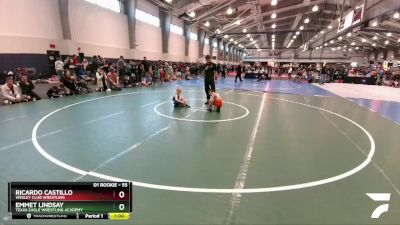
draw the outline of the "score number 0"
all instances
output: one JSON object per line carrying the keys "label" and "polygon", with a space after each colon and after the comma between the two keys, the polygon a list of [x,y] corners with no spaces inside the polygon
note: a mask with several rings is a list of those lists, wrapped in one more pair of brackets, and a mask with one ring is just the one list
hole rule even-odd
{"label": "score number 0", "polygon": [[[118,194],[118,196],[121,200],[122,199],[125,197],[125,192],[124,191],[120,191]],[[122,211],[125,209],[125,205],[122,203],[120,204],[119,205],[119,210]]]}
{"label": "score number 0", "polygon": [[[119,198],[122,199],[125,197],[125,193],[124,191],[120,191],[118,194]],[[119,210],[122,211],[125,209],[125,205],[121,203],[120,205],[119,203]],[[122,183],[121,186],[124,187],[128,187],[128,183]]]}

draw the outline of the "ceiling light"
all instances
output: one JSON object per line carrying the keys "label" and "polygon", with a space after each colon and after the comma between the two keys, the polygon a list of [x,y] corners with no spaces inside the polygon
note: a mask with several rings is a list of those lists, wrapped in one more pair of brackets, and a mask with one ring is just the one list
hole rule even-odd
{"label": "ceiling light", "polygon": [[352,42],[351,45],[355,45],[355,42]]}
{"label": "ceiling light", "polygon": [[188,15],[193,18],[196,16],[194,15],[196,15],[194,11],[193,11],[188,14]]}
{"label": "ceiling light", "polygon": [[327,46],[329,44],[325,43],[324,46]]}
{"label": "ceiling light", "polygon": [[360,48],[358,47],[354,48],[358,50]]}
{"label": "ceiling light", "polygon": [[323,30],[319,33],[324,34],[325,32]]}
{"label": "ceiling light", "polygon": [[317,12],[319,8],[317,5],[314,5],[312,9],[313,12]]}
{"label": "ceiling light", "polygon": [[342,50],[345,52],[346,52],[346,49]]}
{"label": "ceiling light", "polygon": [[395,12],[397,13],[394,13],[393,17],[396,19],[398,19],[400,17],[399,12]]}
{"label": "ceiling light", "polygon": [[387,33],[388,38],[389,37],[392,36],[392,33],[388,32],[390,33]]}
{"label": "ceiling light", "polygon": [[332,44],[335,42],[332,40],[329,42]]}
{"label": "ceiling light", "polygon": [[389,44],[389,41],[387,39],[385,42],[385,45]]}
{"label": "ceiling light", "polygon": [[375,42],[374,44],[373,42],[372,46],[376,46]]}
{"label": "ceiling light", "polygon": [[272,15],[271,13],[271,18],[274,19],[276,18],[276,14],[275,11]]}
{"label": "ceiling light", "polygon": [[[275,34],[274,34],[270,36],[273,38],[275,38]],[[399,40],[400,40],[400,39],[399,38]]]}
{"label": "ceiling light", "polygon": [[240,25],[241,24],[241,20],[237,20],[233,23],[236,25]]}
{"label": "ceiling light", "polygon": [[207,27],[211,26],[210,25],[209,21],[206,21],[206,23],[204,25]]}
{"label": "ceiling light", "polygon": [[250,41],[253,41],[253,38],[250,38]]}
{"label": "ceiling light", "polygon": [[215,31],[219,34],[222,32],[220,31],[222,30],[218,29]]}
{"label": "ceiling light", "polygon": [[171,3],[173,1],[171,0],[165,0],[166,2]]}
{"label": "ceiling light", "polygon": [[247,29],[245,27],[243,30],[243,33],[246,33],[247,31]]}
{"label": "ceiling light", "polygon": [[231,15],[233,13],[233,9],[230,7],[228,8],[226,13],[229,15]]}
{"label": "ceiling light", "polygon": [[340,50],[342,48],[340,46],[336,48]]}
{"label": "ceiling light", "polygon": [[304,23],[308,24],[310,21],[309,17],[308,19],[307,17],[304,21]]}
{"label": "ceiling light", "polygon": [[331,48],[332,52],[333,51],[337,50],[335,48]]}
{"label": "ceiling light", "polygon": [[301,33],[298,31],[297,30],[296,35],[299,35]]}
{"label": "ceiling light", "polygon": [[271,3],[272,7],[273,6],[277,5],[277,0],[272,0]]}
{"label": "ceiling light", "polygon": [[303,30],[304,28],[304,26],[300,26],[300,28],[298,29]]}
{"label": "ceiling light", "polygon": [[298,37],[295,35],[294,34],[293,39],[296,39]]}
{"label": "ceiling light", "polygon": [[237,42],[237,41],[235,41],[234,43],[236,46]]}
{"label": "ceiling light", "polygon": [[247,37],[251,37],[251,35],[249,34],[247,34]]}
{"label": "ceiling light", "polygon": [[318,48],[320,47],[316,47],[316,50],[320,49]]}
{"label": "ceiling light", "polygon": [[372,24],[373,27],[377,26],[377,21],[374,21]]}
{"label": "ceiling light", "polygon": [[274,29],[276,28],[276,24],[275,23],[271,25],[271,28]]}
{"label": "ceiling light", "polygon": [[316,38],[319,36],[315,35],[315,39]]}
{"label": "ceiling light", "polygon": [[230,42],[233,42],[233,38],[232,39],[231,37]]}
{"label": "ceiling light", "polygon": [[332,29],[332,25],[330,25],[329,24],[328,29]]}
{"label": "ceiling light", "polygon": [[399,37],[398,42],[400,42],[400,38]]}
{"label": "ceiling light", "polygon": [[227,39],[229,36],[225,34],[223,37]]}
{"label": "ceiling light", "polygon": [[351,32],[347,33],[348,38],[349,37],[352,36]]}
{"label": "ceiling light", "polygon": [[342,40],[342,36],[339,36],[338,40]]}
{"label": "ceiling light", "polygon": [[261,49],[258,49],[258,51],[261,51]]}
{"label": "ceiling light", "polygon": [[363,43],[367,41],[367,40],[363,38],[361,41],[363,42]]}
{"label": "ceiling light", "polygon": [[377,40],[378,38],[379,37],[375,36],[374,35],[373,40]]}
{"label": "ceiling light", "polygon": [[345,45],[342,47],[347,48],[347,46]]}

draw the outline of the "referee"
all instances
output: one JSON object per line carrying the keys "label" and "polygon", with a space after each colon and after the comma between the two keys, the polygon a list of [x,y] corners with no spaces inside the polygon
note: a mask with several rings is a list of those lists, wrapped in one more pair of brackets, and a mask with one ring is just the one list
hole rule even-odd
{"label": "referee", "polygon": [[210,90],[215,90],[215,78],[217,70],[216,64],[214,64],[211,60],[210,54],[205,57],[206,61],[206,62],[204,70],[204,76],[205,90],[207,98],[207,102],[204,103],[207,104],[208,104],[210,97]]}

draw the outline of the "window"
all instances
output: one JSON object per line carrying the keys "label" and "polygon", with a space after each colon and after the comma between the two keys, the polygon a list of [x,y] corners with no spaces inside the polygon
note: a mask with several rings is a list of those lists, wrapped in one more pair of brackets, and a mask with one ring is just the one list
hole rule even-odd
{"label": "window", "polygon": [[213,42],[213,47],[215,48],[219,47],[218,46],[217,42]]}
{"label": "window", "polygon": [[121,12],[120,1],[118,0],[86,0],[86,1],[100,6],[108,9],[119,13]]}
{"label": "window", "polygon": [[209,45],[209,38],[205,38],[204,40],[204,44],[207,45]]}
{"label": "window", "polygon": [[135,13],[135,17],[136,19],[141,21],[152,25],[158,27],[160,26],[160,22],[159,18],[143,11],[142,10],[136,9]]}
{"label": "window", "polygon": [[194,40],[198,40],[198,38],[197,34],[190,32],[190,39]]}
{"label": "window", "polygon": [[224,48],[224,46],[222,44],[220,47],[220,50],[223,50]]}
{"label": "window", "polygon": [[170,30],[171,32],[179,35],[183,35],[183,31],[182,27],[176,26],[178,25],[171,24],[170,26]]}

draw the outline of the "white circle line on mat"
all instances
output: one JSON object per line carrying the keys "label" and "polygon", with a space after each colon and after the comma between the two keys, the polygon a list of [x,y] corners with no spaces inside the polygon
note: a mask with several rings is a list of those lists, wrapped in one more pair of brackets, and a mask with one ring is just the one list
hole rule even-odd
{"label": "white circle line on mat", "polygon": [[[52,115],[60,111],[79,104],[109,97],[131,94],[145,93],[162,92],[160,91],[148,91],[144,92],[134,92],[102,97],[86,100],[65,106],[51,112],[39,120],[35,125],[32,131],[32,141],[34,146],[40,154],[53,163],[65,169],[79,174],[83,176],[87,175],[111,181],[118,182],[122,181],[131,182],[134,186],[161,190],[184,192],[205,193],[258,193],[273,192],[293,190],[308,188],[326,184],[341,180],[351,176],[365,168],[371,161],[375,153],[375,142],[371,134],[363,127],[354,121],[344,116],[326,109],[298,102],[285,99],[270,97],[266,97],[269,98],[279,100],[296,104],[312,108],[326,112],[339,117],[351,123],[363,131],[370,141],[370,150],[365,160],[360,164],[354,168],[338,175],[314,181],[289,185],[269,187],[238,189],[199,188],[193,187],[187,187],[171,186],[148,183],[124,179],[99,173],[92,171],[86,171],[70,165],[59,160],[52,156],[43,149],[38,142],[37,137],[37,130],[43,121]],[[260,95],[252,95],[260,97],[261,96]]]}
{"label": "white circle line on mat", "polygon": [[[172,102],[170,101],[165,101],[167,102],[162,102],[156,105],[153,109],[157,114],[163,117],[175,120],[185,121],[194,122],[201,122],[205,123],[220,122],[225,122],[237,120],[244,118],[249,115],[249,110],[245,107],[239,104],[224,101],[223,104],[229,104],[237,106],[243,109],[246,112],[242,115],[234,118],[223,119],[215,120],[203,120],[197,119],[179,118],[175,117],[166,115],[162,113],[158,110],[159,106],[166,104],[172,104]],[[188,101],[205,101],[205,99],[185,99]]]}

